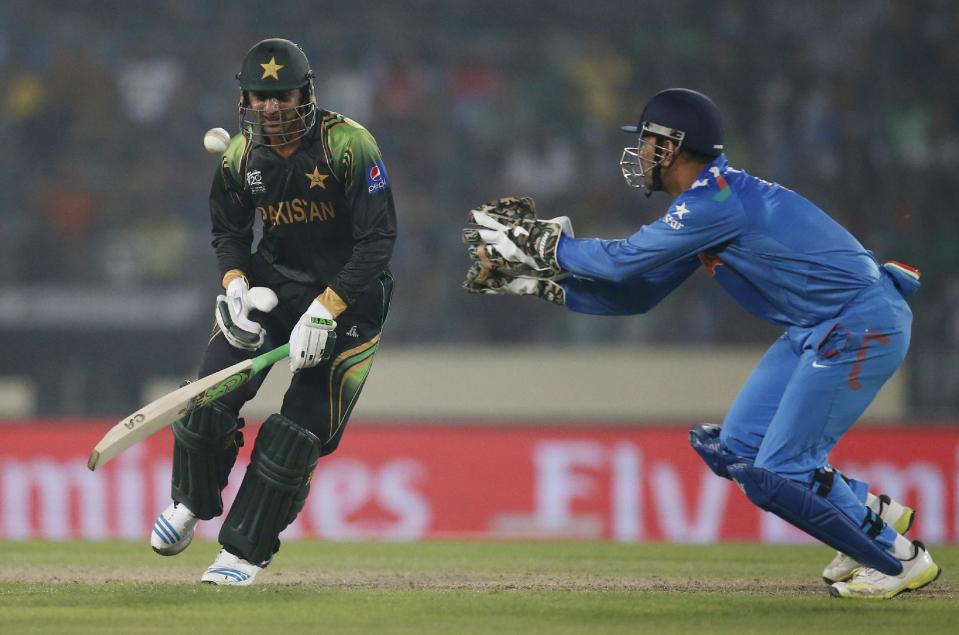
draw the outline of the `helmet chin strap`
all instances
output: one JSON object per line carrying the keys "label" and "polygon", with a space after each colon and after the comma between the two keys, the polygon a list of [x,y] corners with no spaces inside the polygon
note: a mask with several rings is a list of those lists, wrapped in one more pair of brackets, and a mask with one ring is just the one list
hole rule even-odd
{"label": "helmet chin strap", "polygon": [[[644,193],[647,198],[651,196],[654,191],[660,191],[663,189],[662,185],[662,175],[661,173],[662,161],[666,159],[665,155],[662,160],[658,161],[652,169],[651,173],[652,181],[652,187],[646,187]],[[660,136],[656,136],[656,145],[664,147],[664,138]]]}
{"label": "helmet chin strap", "polygon": [[651,171],[652,181],[652,186],[644,188],[645,189],[644,193],[647,198],[651,196],[653,192],[662,190],[661,169],[661,165],[657,164]]}

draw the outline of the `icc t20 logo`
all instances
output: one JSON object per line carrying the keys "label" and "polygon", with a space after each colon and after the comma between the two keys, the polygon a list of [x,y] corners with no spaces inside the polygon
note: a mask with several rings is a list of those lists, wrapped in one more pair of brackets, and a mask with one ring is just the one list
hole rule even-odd
{"label": "icc t20 logo", "polygon": [[247,184],[251,193],[262,193],[266,191],[264,186],[262,174],[260,170],[253,170],[246,173]]}

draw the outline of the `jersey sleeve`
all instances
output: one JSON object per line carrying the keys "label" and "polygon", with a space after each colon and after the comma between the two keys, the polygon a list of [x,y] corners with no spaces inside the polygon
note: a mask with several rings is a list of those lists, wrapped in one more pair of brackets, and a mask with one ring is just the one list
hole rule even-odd
{"label": "jersey sleeve", "polygon": [[338,163],[338,176],[344,185],[346,197],[350,207],[354,246],[352,255],[328,286],[348,305],[353,303],[376,276],[387,268],[395,244],[397,225],[395,208],[390,183],[380,151],[374,139],[365,128],[349,120],[345,120],[330,130],[330,148]]}
{"label": "jersey sleeve", "polygon": [[673,261],[642,274],[621,282],[570,277],[560,282],[566,293],[566,307],[575,312],[598,315],[629,315],[647,312],[687,279],[700,265],[699,258],[692,256],[677,261]]}
{"label": "jersey sleeve", "polygon": [[566,271],[576,276],[619,282],[624,281],[677,261],[682,261],[737,237],[743,231],[744,217],[742,209],[734,200],[719,204],[701,197],[686,197],[680,196],[662,218],[643,227],[629,238],[617,240],[561,238],[557,253],[560,266]]}
{"label": "jersey sleeve", "polygon": [[237,135],[231,141],[214,176],[210,194],[210,211],[212,227],[212,244],[214,248],[221,276],[234,269],[248,273],[253,236],[254,212],[252,201],[243,188],[240,166],[246,151],[246,141],[242,135]]}

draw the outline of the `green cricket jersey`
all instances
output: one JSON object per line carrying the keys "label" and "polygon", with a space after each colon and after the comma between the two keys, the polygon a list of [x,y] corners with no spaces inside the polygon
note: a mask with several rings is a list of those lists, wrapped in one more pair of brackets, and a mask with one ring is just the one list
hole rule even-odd
{"label": "green cricket jersey", "polygon": [[357,123],[335,112],[317,111],[318,122],[291,156],[286,159],[270,148],[251,142],[240,133],[233,137],[214,178],[210,196],[213,242],[221,275],[234,268],[248,273],[256,217],[262,221],[263,234],[256,251],[283,276],[307,285],[330,288],[349,305],[353,303],[376,276],[387,269],[396,236],[396,217],[391,188],[378,146],[368,131]]}

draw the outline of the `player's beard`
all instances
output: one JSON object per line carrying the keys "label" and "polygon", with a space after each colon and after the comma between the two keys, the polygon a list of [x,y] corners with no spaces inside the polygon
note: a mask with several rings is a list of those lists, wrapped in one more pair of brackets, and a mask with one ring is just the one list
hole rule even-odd
{"label": "player's beard", "polygon": [[260,113],[260,124],[263,135],[277,145],[284,145],[303,137],[306,131],[306,124],[302,117],[297,113],[296,108],[277,111],[274,119],[268,118],[266,113]]}
{"label": "player's beard", "polygon": [[267,119],[264,111],[251,109],[241,103],[238,108],[239,114],[240,129],[254,142],[271,147],[289,144],[306,136],[315,124],[316,120],[316,108],[314,103],[310,102],[296,107],[274,111],[276,115],[276,120]]}

